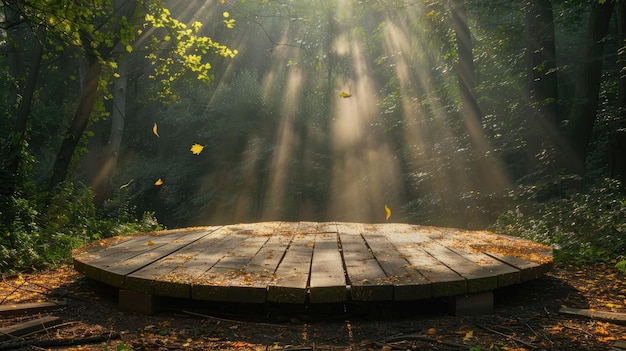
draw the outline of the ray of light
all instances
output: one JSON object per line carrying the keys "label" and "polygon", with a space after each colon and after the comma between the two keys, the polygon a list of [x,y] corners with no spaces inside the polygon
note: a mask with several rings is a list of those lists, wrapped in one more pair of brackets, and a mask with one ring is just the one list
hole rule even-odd
{"label": "ray of light", "polygon": [[[353,69],[350,76],[337,78],[336,90],[352,92],[350,98],[334,97],[333,121],[331,127],[333,158],[331,196],[328,207],[328,217],[341,220],[372,222],[385,220],[384,204],[389,203],[393,208],[403,189],[399,180],[399,166],[382,133],[371,128],[380,112],[375,99],[376,93],[376,85],[371,74],[370,60],[365,55],[360,43],[346,32],[336,42],[337,52],[351,54]],[[349,15],[348,1],[339,2],[338,14]]]}

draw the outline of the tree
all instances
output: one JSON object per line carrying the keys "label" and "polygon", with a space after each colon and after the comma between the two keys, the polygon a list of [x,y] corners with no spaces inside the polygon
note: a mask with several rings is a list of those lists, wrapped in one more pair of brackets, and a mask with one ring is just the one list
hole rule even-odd
{"label": "tree", "polygon": [[609,155],[610,176],[620,180],[623,185],[626,185],[626,5],[622,0],[616,4],[618,37],[618,58],[619,80],[618,107],[618,122],[615,126],[611,140]]}
{"label": "tree", "polygon": [[[42,0],[31,0],[20,2],[3,2],[3,6],[10,16],[41,30],[48,38],[45,49],[53,52],[57,50],[74,50],[87,64],[85,74],[81,76],[81,91],[76,110],[58,152],[49,183],[50,190],[65,180],[75,151],[93,114],[95,105],[106,93],[109,79],[119,74],[117,60],[133,51],[133,45],[142,45],[151,52],[146,54],[156,68],[152,77],[158,80],[161,95],[170,98],[173,94],[170,89],[171,81],[190,72],[196,73],[198,79],[210,81],[208,71],[211,67],[206,57],[211,51],[226,57],[232,57],[237,53],[207,37],[197,35],[202,23],[194,22],[191,27],[173,18],[161,1],[139,0],[94,1],[88,6],[71,2],[67,4],[50,4]],[[18,126],[26,126],[27,118],[17,115]],[[156,50],[175,56],[177,60],[155,54]],[[21,103],[27,112],[30,101],[22,98]],[[35,77],[38,69],[34,64],[31,68],[31,76]],[[15,45],[12,41],[8,46]]]}
{"label": "tree", "polygon": [[615,4],[615,0],[594,1],[591,6],[591,10],[583,45],[582,61],[575,87],[574,104],[569,115],[567,138],[568,153],[563,155],[568,172],[583,177],[585,173],[585,163],[594,125],[597,118],[597,110],[599,102],[600,85],[602,80],[603,58],[605,43],[608,33],[609,25]]}
{"label": "tree", "polygon": [[527,159],[526,164],[526,173],[531,174],[536,172],[538,168],[547,165],[538,163],[539,158],[551,155],[557,150],[559,137],[558,130],[558,88],[554,20],[551,0],[531,0],[525,3],[524,10],[525,14],[526,52],[526,67],[529,110],[526,126]]}
{"label": "tree", "polygon": [[488,141],[485,136],[482,125],[483,114],[476,93],[478,82],[474,66],[473,46],[465,0],[450,0],[452,22],[455,34],[458,59],[456,66],[456,71],[464,121],[475,153],[475,167],[478,175],[475,186],[484,191],[491,192],[501,191],[506,187],[507,181],[502,167],[497,159],[492,155],[492,151]]}
{"label": "tree", "polygon": [[[132,24],[138,2],[134,0],[128,1],[118,0],[113,2],[113,7],[109,8],[103,2],[101,11],[96,18],[104,17],[104,23],[91,23],[84,27],[78,27],[80,48],[88,63],[87,72],[77,108],[70,126],[64,137],[55,162],[50,180],[50,190],[65,180],[73,154],[89,122],[96,101],[98,97],[98,89],[101,77],[103,63],[111,57],[114,48],[119,44],[126,46],[131,44],[133,36],[127,33],[133,29]],[[98,27],[99,33],[90,32],[89,29]],[[81,22],[75,22],[76,26]]]}

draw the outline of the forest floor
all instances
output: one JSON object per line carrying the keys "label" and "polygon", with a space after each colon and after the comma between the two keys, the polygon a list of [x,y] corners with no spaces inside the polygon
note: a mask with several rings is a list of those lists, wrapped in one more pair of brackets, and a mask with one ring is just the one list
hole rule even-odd
{"label": "forest floor", "polygon": [[325,306],[313,310],[292,308],[285,306],[254,306],[219,304],[172,300],[163,302],[165,309],[151,316],[119,311],[117,304],[117,293],[115,289],[85,278],[68,266],[34,274],[4,275],[0,284],[0,301],[3,305],[64,299],[68,304],[43,312],[0,317],[0,329],[41,316],[57,316],[59,324],[27,337],[11,339],[0,333],[0,350],[18,349],[91,350],[312,350],[607,350],[626,350],[626,322],[608,321],[568,315],[558,312],[563,306],[621,313],[626,313],[626,282],[623,274],[609,265],[556,267],[542,278],[496,292],[495,312],[489,315],[464,317],[447,314],[445,301],[432,301],[397,305]]}

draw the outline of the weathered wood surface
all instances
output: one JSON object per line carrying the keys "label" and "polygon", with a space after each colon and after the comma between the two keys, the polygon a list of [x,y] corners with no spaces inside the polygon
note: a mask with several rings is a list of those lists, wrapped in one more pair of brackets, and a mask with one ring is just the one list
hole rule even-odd
{"label": "weathered wood surface", "polygon": [[552,252],[550,248],[530,241],[482,231],[472,231],[394,223],[374,224],[336,222],[265,222],[223,226],[203,227],[166,231],[121,238],[113,238],[81,248],[74,253],[74,267],[87,276],[123,289],[162,296],[233,302],[328,303],[350,301],[375,301],[414,300],[445,296],[454,296],[483,292],[537,278],[548,271],[552,264]]}

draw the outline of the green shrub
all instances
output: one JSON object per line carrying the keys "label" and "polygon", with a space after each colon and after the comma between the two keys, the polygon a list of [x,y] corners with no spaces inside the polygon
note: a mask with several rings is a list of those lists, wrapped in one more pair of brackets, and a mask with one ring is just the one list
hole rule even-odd
{"label": "green shrub", "polygon": [[609,259],[614,259],[626,253],[626,198],[618,181],[606,178],[603,182],[593,187],[587,193],[577,193],[544,202],[531,201],[525,200],[514,209],[502,214],[496,222],[495,230],[502,233],[523,237],[550,245],[555,249],[555,259],[578,263],[605,261]]}
{"label": "green shrub", "polygon": [[0,238],[0,272],[17,271],[46,268],[69,262],[72,250],[93,240],[136,232],[159,230],[161,227],[152,213],[144,213],[141,218],[137,218],[125,198],[114,199],[102,209],[96,209],[93,202],[93,191],[85,185],[68,182],[59,187],[46,201],[20,198],[14,202],[15,217],[12,223],[4,226]]}

